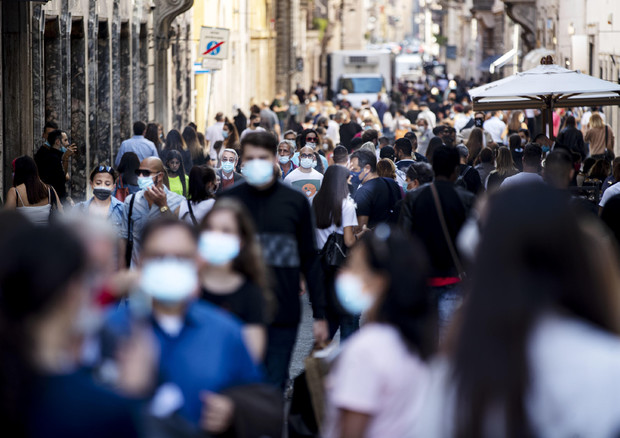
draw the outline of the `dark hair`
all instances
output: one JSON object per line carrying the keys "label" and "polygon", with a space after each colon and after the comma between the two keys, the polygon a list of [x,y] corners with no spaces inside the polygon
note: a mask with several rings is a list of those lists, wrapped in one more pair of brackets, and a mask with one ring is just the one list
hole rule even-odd
{"label": "dark hair", "polygon": [[394,144],[394,148],[395,152],[400,151],[406,156],[411,156],[413,151],[413,147],[412,143],[409,139],[405,138],[399,138],[401,139],[396,140]]}
{"label": "dark hair", "polygon": [[387,158],[393,161],[395,161],[395,151],[393,147],[391,146],[385,146],[380,150],[379,155],[379,159]]}
{"label": "dark hair", "polygon": [[68,292],[66,285],[85,271],[87,262],[86,252],[77,237],[67,229],[58,225],[37,227],[23,224],[13,230],[2,242],[0,253],[3,261],[0,265],[0,418],[4,429],[10,436],[29,436],[27,431],[33,384],[40,371],[33,362],[32,351],[35,347],[32,330],[33,324],[56,306]]}
{"label": "dark hair", "polygon": [[379,132],[377,130],[373,129],[369,129],[365,131],[361,134],[362,143],[378,141],[379,136]]}
{"label": "dark hair", "polygon": [[342,207],[343,201],[349,194],[348,180],[350,173],[346,167],[342,166],[329,166],[325,172],[322,184],[320,189],[313,200],[312,206],[315,216],[317,229],[325,229],[334,224],[339,228],[342,224]]}
{"label": "dark hair", "polygon": [[387,289],[377,306],[377,313],[374,319],[378,322],[389,324],[396,328],[408,349],[417,353],[425,360],[435,351],[436,342],[435,335],[435,307],[427,292],[426,273],[428,264],[424,256],[425,252],[418,242],[409,238],[396,228],[390,229],[388,225],[382,224],[375,233],[365,233],[358,245],[364,249],[367,262],[371,270],[388,278]]}
{"label": "dark hair", "polygon": [[483,130],[475,126],[471,131],[466,144],[468,151],[467,163],[471,165],[475,162],[483,147]]}
{"label": "dark hair", "polygon": [[224,126],[228,128],[229,134],[227,138],[224,141],[228,147],[235,149],[239,148],[238,147],[239,136],[238,131],[235,125],[227,118],[224,121]]}
{"label": "dark hair", "polygon": [[530,133],[528,129],[522,128],[517,132],[522,133],[528,138],[526,139],[530,139]]}
{"label": "dark hair", "polygon": [[539,133],[534,137],[533,141],[538,144],[540,139],[544,139],[544,140],[548,139],[546,135],[543,133]]}
{"label": "dark hair", "polygon": [[611,169],[611,165],[607,160],[603,159],[598,159],[591,168],[588,174],[589,178],[593,179],[597,179],[601,181],[601,182],[605,180],[609,175]]}
{"label": "dark hair", "polygon": [[[179,131],[175,129],[171,129],[166,136],[165,151],[176,150],[180,152],[187,150],[187,146],[184,139]],[[165,158],[166,162],[168,159],[166,156]]]}
{"label": "dark hair", "polygon": [[147,222],[142,231],[141,236],[142,248],[145,248],[148,241],[154,234],[164,229],[175,227],[183,228],[191,237],[193,241],[198,242],[198,230],[187,222],[179,220],[176,216],[170,215],[162,215],[153,220],[147,221]]}
{"label": "dark hair", "polygon": [[417,176],[418,182],[419,180],[420,185],[429,183],[433,181],[434,177],[434,171],[429,163],[421,162],[415,162],[409,167],[415,169]]}
{"label": "dark hair", "polygon": [[159,154],[160,150],[161,152],[162,141],[159,135],[159,125],[156,123],[147,123],[146,131],[144,135],[145,139],[149,140],[154,143],[154,144]]}
{"label": "dark hair", "polygon": [[601,219],[606,225],[613,234],[615,238],[617,247],[620,247],[620,195],[615,195],[607,200],[602,210],[601,215]]}
{"label": "dark hair", "polygon": [[432,131],[435,136],[439,136],[443,134],[446,130],[446,126],[442,125],[439,125],[434,128],[433,129]]}
{"label": "dark hair", "polygon": [[403,138],[407,139],[411,142],[413,150],[415,151],[417,149],[418,141],[417,135],[412,131],[409,131],[405,133]]}
{"label": "dark hair", "polygon": [[322,174],[325,172],[325,168],[324,168],[322,159],[320,158],[322,157],[318,152],[314,151],[313,153],[315,158],[314,158],[316,162],[316,165],[314,169],[315,170]]}
{"label": "dark hair", "polygon": [[270,292],[266,269],[263,257],[256,234],[255,227],[249,212],[243,204],[234,199],[229,198],[225,198],[217,201],[204,218],[200,226],[201,231],[206,231],[209,218],[216,213],[224,210],[232,212],[236,219],[239,231],[241,243],[239,255],[233,261],[233,269],[243,275],[262,289],[264,298],[268,305],[268,307],[273,306],[273,299]]}
{"label": "dark hair", "polygon": [[524,148],[523,159],[524,164],[533,167],[540,167],[542,156],[542,148],[538,144],[534,143],[530,143]]}
{"label": "dark hair", "polygon": [[522,147],[521,138],[518,134],[513,134],[509,136],[509,138],[508,145],[510,150],[513,152],[517,149],[521,148]]}
{"label": "dark hair", "polygon": [[37,165],[32,157],[25,155],[15,160],[15,171],[13,181],[14,188],[24,183],[25,185],[28,203],[32,205],[37,203],[44,199],[49,197],[48,190],[52,190],[47,185],[43,183],[39,176]]}
{"label": "dark hair", "polygon": [[49,129],[58,130],[59,128],[58,124],[53,121],[49,121],[44,124],[43,130]]}
{"label": "dark hair", "polygon": [[186,144],[190,151],[193,160],[199,160],[204,159],[204,153],[202,148],[198,140],[197,132],[194,128],[190,126],[186,126],[182,132],[182,136]]}
{"label": "dark hair", "polygon": [[612,165],[612,176],[615,182],[620,182],[620,157],[617,157],[613,160]]}
{"label": "dark hair", "polygon": [[339,145],[334,148],[333,155],[333,159],[334,163],[338,163],[337,164],[346,162],[348,159],[348,150],[344,147],[345,146]]}
{"label": "dark hair", "polygon": [[439,137],[434,137],[430,139],[426,152],[425,156],[431,165],[433,164],[433,158],[435,150],[440,147],[445,146],[442,139]]}
{"label": "dark hair", "polygon": [[51,147],[53,147],[57,140],[60,139],[64,131],[57,129],[48,134],[48,142]]}
{"label": "dark hair", "polygon": [[96,175],[100,173],[106,173],[112,176],[114,182],[116,181],[117,175],[116,171],[110,166],[103,165],[99,165],[92,170],[90,174],[90,179],[91,183],[93,182]]}
{"label": "dark hair", "polygon": [[201,166],[193,166],[189,174],[189,185],[187,193],[187,199],[195,203],[214,198],[214,194],[206,190],[207,184],[216,182],[216,172],[209,166],[203,165]]}
{"label": "dark hair", "polygon": [[145,123],[141,121],[135,121],[133,125],[133,129],[134,135],[143,135],[145,132],[147,127]]}
{"label": "dark hair", "polygon": [[359,149],[363,144],[361,137],[356,137],[351,140],[351,141],[348,148],[349,153],[351,153]]}
{"label": "dark hair", "polygon": [[121,176],[121,180],[123,184],[128,185],[137,185],[137,176],[135,172],[140,166],[140,161],[138,156],[133,152],[125,152],[121,158],[119,165],[117,169]]}
{"label": "dark hair", "polygon": [[307,135],[311,133],[315,134],[317,138],[317,147],[321,141],[321,137],[318,132],[314,129],[305,129],[296,137],[296,140],[298,151],[301,147],[305,146],[306,142],[305,140]]}
{"label": "dark hair", "polygon": [[432,168],[436,176],[442,176],[446,178],[451,178],[460,162],[460,157],[457,149],[446,146],[441,146],[434,151]]}
{"label": "dark hair", "polygon": [[[172,149],[174,150],[169,150],[166,156],[166,161],[165,166],[169,169],[168,163],[173,159],[177,159],[180,163],[179,168],[176,173],[180,180],[182,187],[182,195],[185,196],[187,195],[186,179],[186,175],[183,163],[183,159],[181,154],[179,151]],[[169,179],[171,177],[168,175]]]}
{"label": "dark hair", "polygon": [[588,175],[591,169],[596,162],[597,161],[596,159],[591,157],[587,157],[583,162],[583,173],[586,175]]}
{"label": "dark hair", "polygon": [[406,177],[411,181],[419,180],[418,179],[418,174],[416,168],[415,168],[412,163],[407,169],[406,173]]}
{"label": "dark hair", "polygon": [[576,125],[576,121],[574,116],[570,115],[566,118],[565,124],[566,126],[570,126],[575,127]]}
{"label": "dark hair", "polygon": [[571,154],[567,151],[562,149],[556,149],[547,156],[545,162],[544,177],[546,182],[555,188],[565,189],[570,180],[570,173],[574,168]]}
{"label": "dark hair", "polygon": [[376,155],[369,151],[365,150],[358,150],[351,155],[351,159],[356,158],[358,159],[358,164],[362,170],[366,165],[369,165],[371,169],[371,172],[376,173],[376,166],[377,162]]}
{"label": "dark hair", "polygon": [[480,164],[481,163],[492,163],[494,159],[494,155],[493,151],[489,148],[485,146],[480,152],[478,156]]}
{"label": "dark hair", "polygon": [[241,151],[243,155],[246,145],[249,145],[267,150],[271,154],[275,156],[277,155],[277,151],[278,141],[272,133],[266,132],[256,132],[245,135],[241,141]]}
{"label": "dark hair", "polygon": [[[580,218],[562,192],[544,185],[523,184],[498,192],[490,204],[473,270],[471,288],[458,329],[453,332],[456,342],[450,348],[457,402],[455,419],[457,426],[455,436],[483,436],[489,415],[505,423],[499,428],[509,437],[533,436],[526,408],[526,402],[532,378],[528,346],[532,329],[539,317],[549,311],[588,321],[605,330],[617,333],[616,307],[609,302],[613,293],[601,266],[600,249],[586,232]],[[497,294],[499,284],[503,293]],[[575,254],[583,255],[579,257],[566,256]]]}

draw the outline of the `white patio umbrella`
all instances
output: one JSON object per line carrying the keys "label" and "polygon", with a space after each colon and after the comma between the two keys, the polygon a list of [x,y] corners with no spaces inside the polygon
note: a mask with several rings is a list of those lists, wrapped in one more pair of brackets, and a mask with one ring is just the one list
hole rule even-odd
{"label": "white patio umbrella", "polygon": [[543,119],[543,126],[547,126],[547,135],[553,139],[552,112],[554,108],[562,108],[588,106],[620,105],[620,85],[575,71],[569,70],[553,64],[550,56],[541,59],[541,65],[524,72],[517,73],[511,76],[473,89],[469,91],[475,111],[514,109],[538,109],[542,111]]}

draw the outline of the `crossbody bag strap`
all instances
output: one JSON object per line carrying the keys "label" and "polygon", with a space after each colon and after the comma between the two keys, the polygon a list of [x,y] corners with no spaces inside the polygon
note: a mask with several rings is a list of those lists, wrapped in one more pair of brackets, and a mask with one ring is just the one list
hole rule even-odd
{"label": "crossbody bag strap", "polygon": [[130,266],[133,249],[133,229],[132,216],[135,198],[136,194],[132,194],[129,206],[128,219],[128,241],[125,255],[126,265],[128,269]]}
{"label": "crossbody bag strap", "polygon": [[194,226],[197,226],[198,224],[191,205],[191,201],[189,200],[187,200],[188,210],[192,221]]}
{"label": "crossbody bag strap", "polygon": [[449,234],[448,228],[445,219],[439,196],[436,187],[434,183],[431,183],[430,187],[433,197],[435,205],[444,236],[446,242],[448,246],[452,259],[457,270],[459,278],[462,280],[465,278],[465,272],[462,265]]}
{"label": "crossbody bag strap", "polygon": [[605,130],[605,146],[604,144],[605,149],[603,150],[607,150],[608,146],[608,128],[606,124],[604,128]]}

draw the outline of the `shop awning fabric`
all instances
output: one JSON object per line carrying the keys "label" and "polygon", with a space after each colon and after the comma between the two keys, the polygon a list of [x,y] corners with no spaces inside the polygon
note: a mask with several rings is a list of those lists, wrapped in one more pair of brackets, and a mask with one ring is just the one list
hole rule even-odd
{"label": "shop awning fabric", "polygon": [[475,111],[529,109],[538,109],[543,111],[543,118],[546,124],[552,124],[551,112],[556,108],[620,105],[620,85],[575,71],[569,70],[553,64],[550,57],[542,59],[540,65],[528,71],[517,73],[511,76],[473,89],[469,91]]}

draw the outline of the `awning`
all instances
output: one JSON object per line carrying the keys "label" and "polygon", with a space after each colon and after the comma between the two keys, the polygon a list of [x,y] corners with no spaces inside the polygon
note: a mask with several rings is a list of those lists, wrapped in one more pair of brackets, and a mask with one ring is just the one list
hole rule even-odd
{"label": "awning", "polygon": [[494,62],[502,56],[500,55],[493,55],[484,59],[477,67],[478,71],[488,72],[491,65]]}
{"label": "awning", "polygon": [[492,74],[496,72],[496,70],[502,67],[509,62],[512,61],[515,56],[518,53],[516,49],[512,49],[506,53],[490,64],[489,68],[489,72]]}

